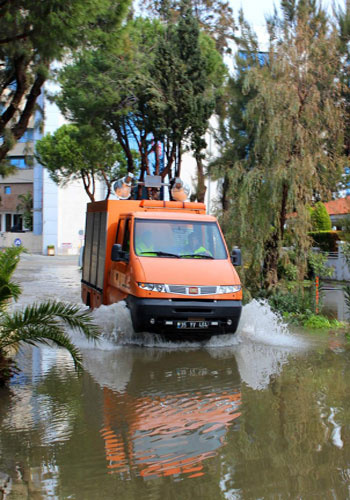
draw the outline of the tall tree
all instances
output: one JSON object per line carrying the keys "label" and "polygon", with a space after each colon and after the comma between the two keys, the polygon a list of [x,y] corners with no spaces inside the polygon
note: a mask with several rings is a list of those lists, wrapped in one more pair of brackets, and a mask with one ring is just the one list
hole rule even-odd
{"label": "tall tree", "polygon": [[[342,90],[342,97],[345,107],[345,132],[344,139],[345,153],[348,158],[348,165],[349,167],[350,153],[350,2],[347,0],[345,10],[340,7],[336,10],[336,15],[338,26],[340,49],[342,56],[342,64],[340,76],[341,82],[343,83]],[[347,188],[350,178],[349,170],[343,179],[344,183],[344,188]]]}
{"label": "tall tree", "polygon": [[23,223],[25,228],[31,231],[33,230],[33,198],[32,194],[29,190],[27,193],[18,195],[18,199],[19,203],[17,204],[16,211],[23,214]]}
{"label": "tall tree", "polygon": [[48,171],[53,181],[60,185],[65,185],[69,182],[77,179],[82,181],[85,190],[90,200],[95,202],[96,181],[100,180],[105,184],[107,200],[112,190],[112,183],[126,173],[126,160],[119,144],[113,140],[108,132],[87,126],[79,127],[72,125],[64,125],[55,131],[54,135],[48,134],[36,143],[36,156],[38,160]]}
{"label": "tall tree", "polygon": [[[239,44],[239,57],[247,60],[249,64],[239,74],[232,89],[232,102],[229,112],[229,121],[233,143],[227,143],[222,156],[225,172],[230,180],[230,193],[229,218],[236,221],[233,230],[250,260],[250,276],[256,287],[262,283],[267,288],[275,286],[278,280],[277,267],[280,249],[284,238],[288,214],[295,211],[298,216],[290,226],[294,233],[294,239],[302,259],[309,244],[307,233],[309,226],[309,215],[307,207],[315,196],[321,197],[329,194],[339,180],[343,163],[343,107],[339,77],[340,63],[337,34],[328,21],[325,13],[313,0],[284,0],[281,4],[281,18],[276,12],[267,22],[270,39],[269,48],[266,54],[259,54],[257,42],[242,15],[240,20],[242,37]],[[236,115],[237,105],[241,107],[241,111]]]}
{"label": "tall tree", "polygon": [[204,136],[208,126],[209,120],[215,108],[216,99],[224,79],[225,67],[211,40],[205,34],[200,34],[198,24],[189,7],[190,2],[181,2],[182,9],[177,23],[168,25],[165,35],[159,42],[157,50],[157,63],[150,69],[153,79],[160,89],[160,94],[164,107],[159,114],[154,116],[154,127],[165,145],[165,150],[167,157],[167,168],[162,172],[164,177],[170,170],[175,162],[175,175],[180,175],[182,154],[186,147],[194,152],[197,162],[202,168],[203,150],[206,146]]}
{"label": "tall tree", "polygon": [[[110,130],[123,149],[127,159],[128,171],[133,172],[138,158],[140,162],[140,181],[144,180],[144,175],[151,172],[151,156],[155,157],[155,174],[174,176],[180,173],[182,151],[187,148],[194,148],[199,157],[205,144],[203,137],[215,104],[215,99],[223,80],[225,71],[221,56],[217,52],[212,41],[200,33],[197,23],[185,1],[179,21],[163,26],[159,22],[140,18],[129,22],[123,34],[121,51],[103,47],[99,51],[85,52],[71,65],[64,69],[61,76],[62,91],[57,100],[60,107],[67,117],[78,123],[100,124]],[[164,157],[164,163],[161,170],[158,147],[161,143]],[[136,146],[137,158],[132,150]]]}
{"label": "tall tree", "polygon": [[149,74],[149,66],[153,64],[155,48],[158,38],[163,30],[162,26],[158,23],[147,20],[138,19],[128,23],[120,37],[120,46],[116,47],[113,43],[102,46],[99,50],[84,51],[69,65],[64,68],[60,75],[60,81],[62,90],[57,97],[57,103],[66,117],[79,125],[88,125],[93,128],[104,128],[109,131],[122,148],[126,157],[128,171],[133,173],[141,160],[141,176],[147,169],[147,158],[152,147],[151,143],[147,109],[150,103],[157,102],[157,93]]}
{"label": "tall tree", "polygon": [[[233,10],[228,1],[224,0],[191,0],[190,5],[194,16],[197,20],[201,29],[211,37],[215,42],[217,50],[221,53],[231,51],[230,44],[234,37],[234,32],[236,28],[233,16]],[[181,14],[181,0],[146,0],[143,4],[145,10],[165,21],[170,22],[176,21]]]}
{"label": "tall tree", "polygon": [[2,140],[0,146],[0,162],[4,163],[5,157],[16,141],[22,137],[35,110],[37,101],[43,85],[50,75],[51,63],[62,60],[69,52],[87,43],[93,45],[104,43],[106,33],[115,30],[125,15],[129,0],[68,0],[64,2],[60,0],[41,1],[33,0],[5,0],[0,3],[0,134]]}

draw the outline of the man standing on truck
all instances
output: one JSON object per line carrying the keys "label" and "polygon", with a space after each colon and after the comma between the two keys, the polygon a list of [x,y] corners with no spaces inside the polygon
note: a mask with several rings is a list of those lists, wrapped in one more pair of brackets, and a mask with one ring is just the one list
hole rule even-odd
{"label": "man standing on truck", "polygon": [[140,256],[155,256],[154,249],[151,232],[147,230],[146,230],[136,235],[136,240],[135,244],[136,250],[136,254]]}

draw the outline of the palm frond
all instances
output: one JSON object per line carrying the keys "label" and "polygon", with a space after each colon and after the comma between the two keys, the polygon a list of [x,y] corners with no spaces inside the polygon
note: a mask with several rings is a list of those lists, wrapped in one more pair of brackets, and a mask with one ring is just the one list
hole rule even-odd
{"label": "palm frond", "polygon": [[100,334],[98,327],[94,324],[90,315],[87,311],[83,311],[76,305],[65,304],[57,301],[47,301],[45,302],[25,307],[22,311],[17,311],[13,313],[1,312],[0,317],[0,350],[8,348],[10,346],[17,345],[22,342],[32,344],[53,342],[57,345],[66,348],[70,353],[77,368],[81,365],[81,356],[79,350],[75,347],[70,338],[64,331],[64,325],[81,333],[89,340],[97,340]]}
{"label": "palm frond", "polygon": [[100,332],[97,326],[93,322],[90,312],[82,310],[79,305],[66,304],[59,301],[47,301],[45,302],[28,307],[23,311],[25,319],[28,321],[39,321],[55,317],[60,319],[65,324],[74,330],[77,330],[82,333],[90,340],[94,340],[98,339]]}
{"label": "palm frond", "polygon": [[26,325],[20,330],[9,332],[7,328],[11,325],[11,321],[9,321],[7,327],[2,330],[0,338],[0,349],[6,352],[6,349],[20,343],[25,343],[31,345],[45,344],[49,345],[53,344],[59,347],[65,348],[69,353],[73,360],[75,368],[79,370],[82,368],[82,357],[79,350],[72,342],[69,336],[63,330],[62,326],[49,324],[35,325]]}
{"label": "palm frond", "polygon": [[10,281],[6,281],[2,276],[0,272],[0,310],[4,309],[7,304],[9,300],[13,298],[16,302],[21,293],[21,288],[17,283]]}
{"label": "palm frond", "polygon": [[10,280],[19,262],[20,254],[24,251],[23,247],[13,247],[6,248],[6,249],[0,252],[0,310],[2,310],[6,307],[8,300],[12,298],[15,300],[17,300],[21,292],[21,287],[16,283]]}
{"label": "palm frond", "polygon": [[14,272],[19,262],[21,253],[25,252],[25,250],[22,246],[18,247],[12,246],[0,252],[0,271],[2,276],[7,276],[8,280],[10,279]]}

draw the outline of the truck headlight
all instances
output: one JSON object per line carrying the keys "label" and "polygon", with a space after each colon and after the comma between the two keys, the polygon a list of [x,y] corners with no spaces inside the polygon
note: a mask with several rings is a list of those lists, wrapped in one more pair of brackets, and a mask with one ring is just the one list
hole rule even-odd
{"label": "truck headlight", "polygon": [[238,292],[241,290],[241,286],[239,285],[225,285],[221,286],[218,286],[217,289],[217,294],[221,294],[234,293]]}
{"label": "truck headlight", "polygon": [[145,283],[139,282],[138,285],[140,288],[147,291],[164,292],[166,291],[165,286],[164,284],[152,283]]}

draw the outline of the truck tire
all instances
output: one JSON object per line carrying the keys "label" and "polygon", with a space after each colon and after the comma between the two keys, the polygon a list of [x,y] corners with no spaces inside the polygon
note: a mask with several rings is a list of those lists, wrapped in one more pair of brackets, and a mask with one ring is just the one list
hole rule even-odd
{"label": "truck tire", "polygon": [[138,318],[137,318],[136,314],[131,311],[131,317],[133,328],[135,333],[139,333],[143,331],[144,331],[144,329],[141,320]]}

